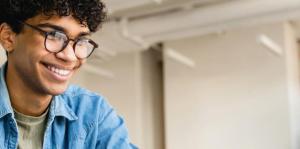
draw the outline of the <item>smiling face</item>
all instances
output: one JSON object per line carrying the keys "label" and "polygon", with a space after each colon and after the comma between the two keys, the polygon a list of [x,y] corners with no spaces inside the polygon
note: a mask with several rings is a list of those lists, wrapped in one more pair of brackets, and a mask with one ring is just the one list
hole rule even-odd
{"label": "smiling face", "polygon": [[[7,74],[12,74],[16,82],[20,80],[22,84],[30,88],[35,93],[43,95],[57,95],[63,93],[66,89],[72,76],[80,67],[85,61],[77,58],[74,53],[73,46],[74,42],[71,40],[67,47],[62,51],[58,53],[52,53],[46,50],[44,44],[45,36],[36,30],[25,25],[21,33],[16,35],[15,35],[11,50],[8,57],[8,70]],[[85,35],[89,33],[88,27],[81,24],[71,16],[60,17],[58,16],[52,16],[51,18],[41,15],[40,15],[24,21],[28,24],[36,26],[45,31],[53,31],[58,29],[62,31],[72,39],[74,39],[81,35]]]}

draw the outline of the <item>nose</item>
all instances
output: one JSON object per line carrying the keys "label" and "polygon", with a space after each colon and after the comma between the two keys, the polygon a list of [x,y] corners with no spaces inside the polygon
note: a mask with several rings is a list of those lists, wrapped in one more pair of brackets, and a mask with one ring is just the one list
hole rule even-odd
{"label": "nose", "polygon": [[61,51],[57,53],[56,52],[56,57],[65,61],[76,61],[78,60],[75,54],[74,48],[73,47],[74,41],[70,42],[72,41],[70,41],[65,48]]}

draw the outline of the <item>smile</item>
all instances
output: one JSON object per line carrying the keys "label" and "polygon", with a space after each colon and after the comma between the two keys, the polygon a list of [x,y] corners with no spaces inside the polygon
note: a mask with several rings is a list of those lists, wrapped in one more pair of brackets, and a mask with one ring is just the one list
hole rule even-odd
{"label": "smile", "polygon": [[68,76],[69,75],[71,71],[70,70],[62,69],[52,66],[49,66],[48,64],[47,68],[51,71],[61,76]]}

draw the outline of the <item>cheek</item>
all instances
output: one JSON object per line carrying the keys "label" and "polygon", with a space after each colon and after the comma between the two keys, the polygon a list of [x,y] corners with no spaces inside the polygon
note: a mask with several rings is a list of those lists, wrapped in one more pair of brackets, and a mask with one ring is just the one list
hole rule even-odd
{"label": "cheek", "polygon": [[44,37],[41,35],[37,33],[33,34],[34,33],[25,33],[23,34],[18,36],[18,38],[16,38],[16,42],[15,44],[17,49],[24,49],[29,50],[40,49],[44,49]]}
{"label": "cheek", "polygon": [[18,58],[22,58],[27,59],[25,58],[34,59],[34,57],[38,57],[47,54],[46,50],[44,50],[44,48],[43,39],[35,37],[36,36],[23,36],[23,37],[16,40],[16,46],[13,52],[14,54],[18,56]]}

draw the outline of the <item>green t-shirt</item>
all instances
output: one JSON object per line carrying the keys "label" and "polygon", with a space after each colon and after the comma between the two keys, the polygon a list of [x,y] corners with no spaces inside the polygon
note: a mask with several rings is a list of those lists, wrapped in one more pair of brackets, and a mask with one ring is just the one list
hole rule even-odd
{"label": "green t-shirt", "polygon": [[18,138],[18,149],[42,149],[43,145],[44,132],[45,132],[47,121],[48,110],[40,116],[36,117],[30,116],[25,115],[14,110],[15,118],[17,122],[18,130],[19,133]]}

